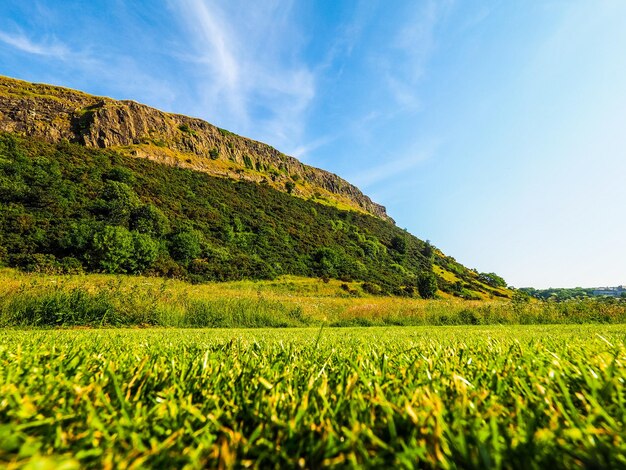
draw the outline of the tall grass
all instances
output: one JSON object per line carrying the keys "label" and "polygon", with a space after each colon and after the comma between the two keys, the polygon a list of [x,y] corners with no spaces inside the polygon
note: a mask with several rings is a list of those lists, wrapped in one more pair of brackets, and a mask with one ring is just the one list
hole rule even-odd
{"label": "tall grass", "polygon": [[489,302],[431,301],[426,305],[400,301],[387,308],[379,308],[375,305],[357,305],[342,312],[330,325],[335,326],[381,326],[390,325],[409,326],[432,325],[485,325],[504,324],[509,325],[518,324],[522,325],[541,324],[577,324],[600,323],[614,324],[626,322],[626,302],[609,299],[585,299],[565,302],[525,302],[521,304],[511,301]]}
{"label": "tall grass", "polygon": [[70,290],[55,289],[48,291],[30,292],[26,291],[0,296],[0,326],[38,327],[77,326],[163,326],[188,327],[284,327],[305,326],[310,323],[302,314],[302,310],[296,306],[292,308],[279,302],[262,299],[243,299],[224,298],[211,300],[181,299],[177,302],[141,295],[129,298],[126,293],[119,291],[98,291],[92,293],[83,288],[74,288]]}
{"label": "tall grass", "polygon": [[8,270],[0,270],[0,326],[34,327],[85,326],[241,327],[291,327],[327,324],[331,326],[440,325],[543,324],[626,323],[626,301],[589,299],[557,303],[553,302],[432,300],[368,296],[349,298],[339,286],[308,279],[289,278],[282,282],[262,282],[216,283],[196,286],[177,281],[150,278],[115,276],[60,276],[28,275]]}

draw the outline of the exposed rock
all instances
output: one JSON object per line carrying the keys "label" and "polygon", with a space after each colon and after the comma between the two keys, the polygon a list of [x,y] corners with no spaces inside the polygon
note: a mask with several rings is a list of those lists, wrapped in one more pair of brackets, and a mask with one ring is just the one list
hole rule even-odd
{"label": "exposed rock", "polygon": [[[284,189],[291,180],[299,183],[293,191],[295,195],[305,196],[304,187],[310,194],[333,195],[341,202],[381,218],[389,220],[384,207],[375,203],[357,188],[336,175],[304,164],[294,158],[281,153],[269,145],[239,136],[212,125],[202,120],[181,115],[166,113],[132,101],[120,101],[88,95],[78,91],[46,85],[36,84],[0,77],[0,131],[33,136],[55,143],[64,139],[87,146],[104,148],[115,147],[131,148],[128,153],[140,158],[148,158],[176,165],[181,164],[181,160],[168,155],[167,149],[201,158],[182,160],[183,165],[220,176],[235,177],[260,182],[271,180],[275,187]],[[232,163],[232,169],[216,164],[218,160]]]}

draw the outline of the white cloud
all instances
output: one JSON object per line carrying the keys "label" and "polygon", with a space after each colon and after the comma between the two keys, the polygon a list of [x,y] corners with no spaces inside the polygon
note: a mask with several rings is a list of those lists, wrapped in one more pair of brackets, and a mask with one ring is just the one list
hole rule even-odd
{"label": "white cloud", "polygon": [[416,3],[414,9],[407,14],[407,20],[390,42],[388,50],[383,56],[377,60],[378,66],[382,71],[389,91],[398,106],[409,111],[415,111],[419,109],[420,101],[417,87],[426,70],[428,63],[437,47],[436,28],[446,16],[453,5],[453,0],[436,1],[432,0]]}
{"label": "white cloud", "polygon": [[289,151],[290,155],[304,162],[306,158],[309,153],[334,141],[338,137],[334,136],[324,136],[304,144],[301,144]]}
{"label": "white cloud", "polygon": [[31,60],[41,59],[62,62],[62,67],[49,67],[45,76],[40,79],[53,84],[79,88],[87,92],[94,89],[94,84],[103,85],[117,91],[115,98],[122,99],[132,99],[149,102],[156,106],[173,102],[174,94],[169,86],[158,77],[146,72],[132,57],[121,55],[114,55],[104,52],[97,52],[91,49],[88,44],[83,44],[83,49],[72,49],[52,36],[47,36],[44,40],[36,41],[22,32],[9,33],[5,31],[0,31],[0,41],[14,48],[17,53],[25,53],[35,56]]}
{"label": "white cloud", "polygon": [[355,184],[362,189],[370,187],[389,179],[396,178],[401,174],[405,174],[423,162],[429,159],[434,155],[439,143],[434,142],[426,145],[416,145],[402,157],[398,158],[384,158],[384,163],[374,167],[370,167],[349,177],[349,181]]}
{"label": "white cloud", "polygon": [[[359,0],[352,12],[350,21],[342,25],[339,29],[327,51],[325,59],[319,64],[318,69],[321,70],[327,69],[340,60],[351,56],[353,50],[362,38],[367,32],[367,26],[371,21],[375,14],[380,2],[376,0]],[[340,68],[339,73],[342,73]]]}
{"label": "white cloud", "polygon": [[169,0],[170,7],[180,19],[193,57],[191,61],[198,64],[202,79],[201,98],[204,108],[215,113],[211,118],[219,117],[220,121],[235,131],[284,147],[289,147],[300,140],[308,107],[315,95],[315,75],[299,58],[301,42],[301,37],[292,17],[292,6],[290,1],[277,0],[270,2],[252,3],[242,0],[227,2],[208,2],[204,0]]}
{"label": "white cloud", "polygon": [[35,42],[20,32],[12,33],[0,31],[0,41],[21,51],[30,54],[65,60],[71,55],[70,49],[64,44],[53,38],[49,38],[42,42]]}

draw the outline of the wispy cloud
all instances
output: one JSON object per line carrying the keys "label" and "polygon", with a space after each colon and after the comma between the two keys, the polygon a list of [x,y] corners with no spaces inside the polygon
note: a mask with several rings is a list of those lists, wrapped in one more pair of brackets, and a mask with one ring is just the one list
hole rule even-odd
{"label": "wispy cloud", "polygon": [[169,0],[170,6],[182,22],[192,53],[191,61],[198,65],[202,83],[199,95],[206,110],[218,110],[221,122],[239,131],[271,142],[276,145],[291,146],[301,138],[306,111],[315,94],[315,74],[300,58],[300,36],[291,16],[292,2],[278,0],[260,3],[238,0],[227,2],[210,2],[203,0]]}
{"label": "wispy cloud", "polygon": [[437,47],[436,33],[437,27],[453,6],[454,0],[429,0],[425,2],[418,2],[407,15],[405,23],[391,40],[387,53],[384,57],[378,59],[378,64],[384,75],[390,93],[397,104],[410,112],[420,108],[420,99],[417,87],[419,81],[423,76],[429,61]]}
{"label": "wispy cloud", "polygon": [[35,42],[21,32],[12,32],[0,31],[0,41],[22,52],[35,55],[65,60],[71,55],[70,49],[64,44],[53,38],[47,38],[40,42]]}
{"label": "wispy cloud", "polygon": [[[66,43],[59,41],[54,35],[35,40],[21,31],[9,32],[0,30],[0,42],[10,46],[15,54],[26,54],[34,56],[30,61],[41,60],[46,64],[47,72],[44,79],[51,83],[84,89],[89,92],[91,87],[85,87],[84,83],[97,84],[113,91],[116,98],[125,99],[129,98],[145,100],[159,106],[174,101],[174,94],[168,84],[152,74],[146,72],[134,58],[128,56],[95,51],[86,42],[81,49],[71,48]],[[49,67],[50,60],[64,65],[61,67]],[[98,89],[91,88],[95,93],[99,93]]]}
{"label": "wispy cloud", "polygon": [[402,157],[398,158],[384,158],[385,163],[379,165],[374,167],[370,167],[360,172],[350,175],[349,180],[362,188],[366,189],[389,179],[395,178],[401,174],[405,174],[423,162],[431,158],[435,154],[440,142],[432,142],[432,143],[416,145]]}
{"label": "wispy cloud", "polygon": [[340,26],[327,51],[326,56],[322,62],[318,65],[318,70],[323,70],[335,65],[336,62],[351,56],[354,48],[362,39],[363,35],[367,33],[366,27],[372,20],[379,5],[379,1],[375,0],[359,0],[354,8],[352,12],[351,19]]}
{"label": "wispy cloud", "polygon": [[338,136],[324,136],[307,143],[301,144],[297,146],[288,152],[292,156],[299,159],[304,162],[307,158],[307,155],[311,152],[328,144],[334,141]]}

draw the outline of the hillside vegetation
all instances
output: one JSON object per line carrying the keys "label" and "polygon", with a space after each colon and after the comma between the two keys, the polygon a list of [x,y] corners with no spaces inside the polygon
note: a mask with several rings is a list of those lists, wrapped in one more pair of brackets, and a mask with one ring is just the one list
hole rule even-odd
{"label": "hillside vegetation", "polygon": [[367,292],[362,283],[288,276],[282,276],[274,280],[211,282],[199,285],[177,280],[151,277],[103,274],[73,275],[32,274],[6,268],[0,270],[0,327],[114,327],[137,326],[178,327],[292,327],[328,325],[333,326],[436,325],[470,325],[622,323],[626,321],[626,300],[606,298],[577,300],[567,302],[533,301],[518,294],[511,300],[491,300],[471,301],[455,298],[431,300],[375,295]]}
{"label": "hillside vegetation", "polygon": [[509,291],[466,269],[434,248],[387,221],[366,214],[342,210],[294,197],[265,185],[213,177],[203,173],[124,156],[112,150],[93,149],[65,142],[50,144],[35,139],[0,134],[0,261],[28,271],[73,273],[90,272],[144,274],[179,278],[197,282],[213,280],[270,279],[282,274],[360,281],[367,293],[433,297],[438,290],[468,297],[508,296]]}
{"label": "hillside vegetation", "polygon": [[200,119],[164,112],[133,101],[94,96],[71,89],[43,84],[31,83],[0,76],[0,130],[18,135],[34,137],[53,143],[58,143],[64,140],[89,147],[114,149],[125,155],[153,160],[168,165],[188,168],[215,176],[264,184],[297,197],[312,200],[339,208],[371,214],[389,221],[384,207],[375,203],[357,188],[338,176],[327,171],[306,165],[266,144],[237,135]]}

